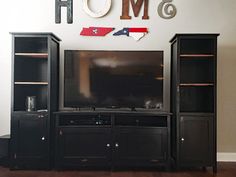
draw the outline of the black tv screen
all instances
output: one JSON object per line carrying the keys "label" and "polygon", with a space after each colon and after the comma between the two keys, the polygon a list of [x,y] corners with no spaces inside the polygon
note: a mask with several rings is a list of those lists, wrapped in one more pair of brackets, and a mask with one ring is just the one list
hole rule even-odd
{"label": "black tv screen", "polygon": [[128,108],[161,109],[163,104],[163,51],[89,51],[69,50],[65,50],[64,67],[64,107],[83,108]]}

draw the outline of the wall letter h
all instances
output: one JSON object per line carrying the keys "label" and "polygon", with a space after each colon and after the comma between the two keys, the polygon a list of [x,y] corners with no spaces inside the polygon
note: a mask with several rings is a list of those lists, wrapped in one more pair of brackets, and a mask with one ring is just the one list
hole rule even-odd
{"label": "wall letter h", "polygon": [[55,0],[55,23],[61,23],[61,7],[66,7],[67,9],[67,23],[71,23],[69,24],[73,23],[73,0],[61,1],[63,0]]}

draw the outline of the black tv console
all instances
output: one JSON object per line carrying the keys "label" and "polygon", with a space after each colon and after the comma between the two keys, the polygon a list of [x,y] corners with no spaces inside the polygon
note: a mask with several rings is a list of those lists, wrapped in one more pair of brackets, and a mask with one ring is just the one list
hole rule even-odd
{"label": "black tv console", "polygon": [[167,168],[169,167],[171,162],[170,157],[170,113],[151,112],[149,113],[126,111],[118,111],[114,112],[110,111],[87,111],[75,112],[55,112],[56,123],[55,166],[58,169],[70,169],[97,168],[113,168],[111,169],[127,167],[129,168],[142,167],[152,167],[163,166]]}

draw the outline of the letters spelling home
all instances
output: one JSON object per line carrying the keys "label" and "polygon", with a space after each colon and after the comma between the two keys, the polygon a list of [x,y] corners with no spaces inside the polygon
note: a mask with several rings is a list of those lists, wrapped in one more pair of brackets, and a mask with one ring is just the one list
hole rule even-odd
{"label": "letters spelling home", "polygon": [[[142,19],[145,20],[149,19],[148,10],[148,8],[149,0],[122,0],[122,13],[120,17],[121,20],[128,20],[132,18],[129,14],[129,9],[131,5],[135,17],[139,16],[138,15],[141,10],[142,5],[144,5],[144,7]],[[68,0],[64,1],[60,0],[55,0],[55,23],[61,23],[61,7],[66,7],[67,11],[67,23],[71,24],[72,22],[73,24],[73,0]],[[166,19],[170,19],[176,16],[177,10],[174,4],[172,4],[172,0],[161,0],[157,8],[158,15],[162,18]],[[92,12],[88,6],[88,1],[90,0],[82,0],[83,4],[83,10],[89,15],[94,18],[99,18],[105,16],[109,11],[111,7],[112,0],[105,0],[105,6],[102,10],[98,12]]]}

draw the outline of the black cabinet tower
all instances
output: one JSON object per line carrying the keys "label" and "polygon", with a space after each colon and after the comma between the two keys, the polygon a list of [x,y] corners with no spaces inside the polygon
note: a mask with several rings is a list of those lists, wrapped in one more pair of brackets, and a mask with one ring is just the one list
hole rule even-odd
{"label": "black cabinet tower", "polygon": [[[59,90],[58,79],[59,53],[59,43],[60,39],[51,33],[12,33],[13,46],[12,59],[12,84],[11,117],[11,143],[10,150],[11,168],[14,169],[46,169],[50,167],[50,159],[52,159],[52,153],[50,152],[53,145],[50,132],[53,127],[52,120],[52,112],[57,111],[58,107],[58,88]],[[27,97],[34,98],[31,103],[26,104]]]}
{"label": "black cabinet tower", "polygon": [[185,167],[213,167],[213,170],[216,171],[216,105],[216,81],[217,47],[217,38],[218,34],[176,34],[171,40],[171,84],[171,111],[173,112],[172,133],[172,144],[173,148],[172,155],[175,159],[178,168]]}

